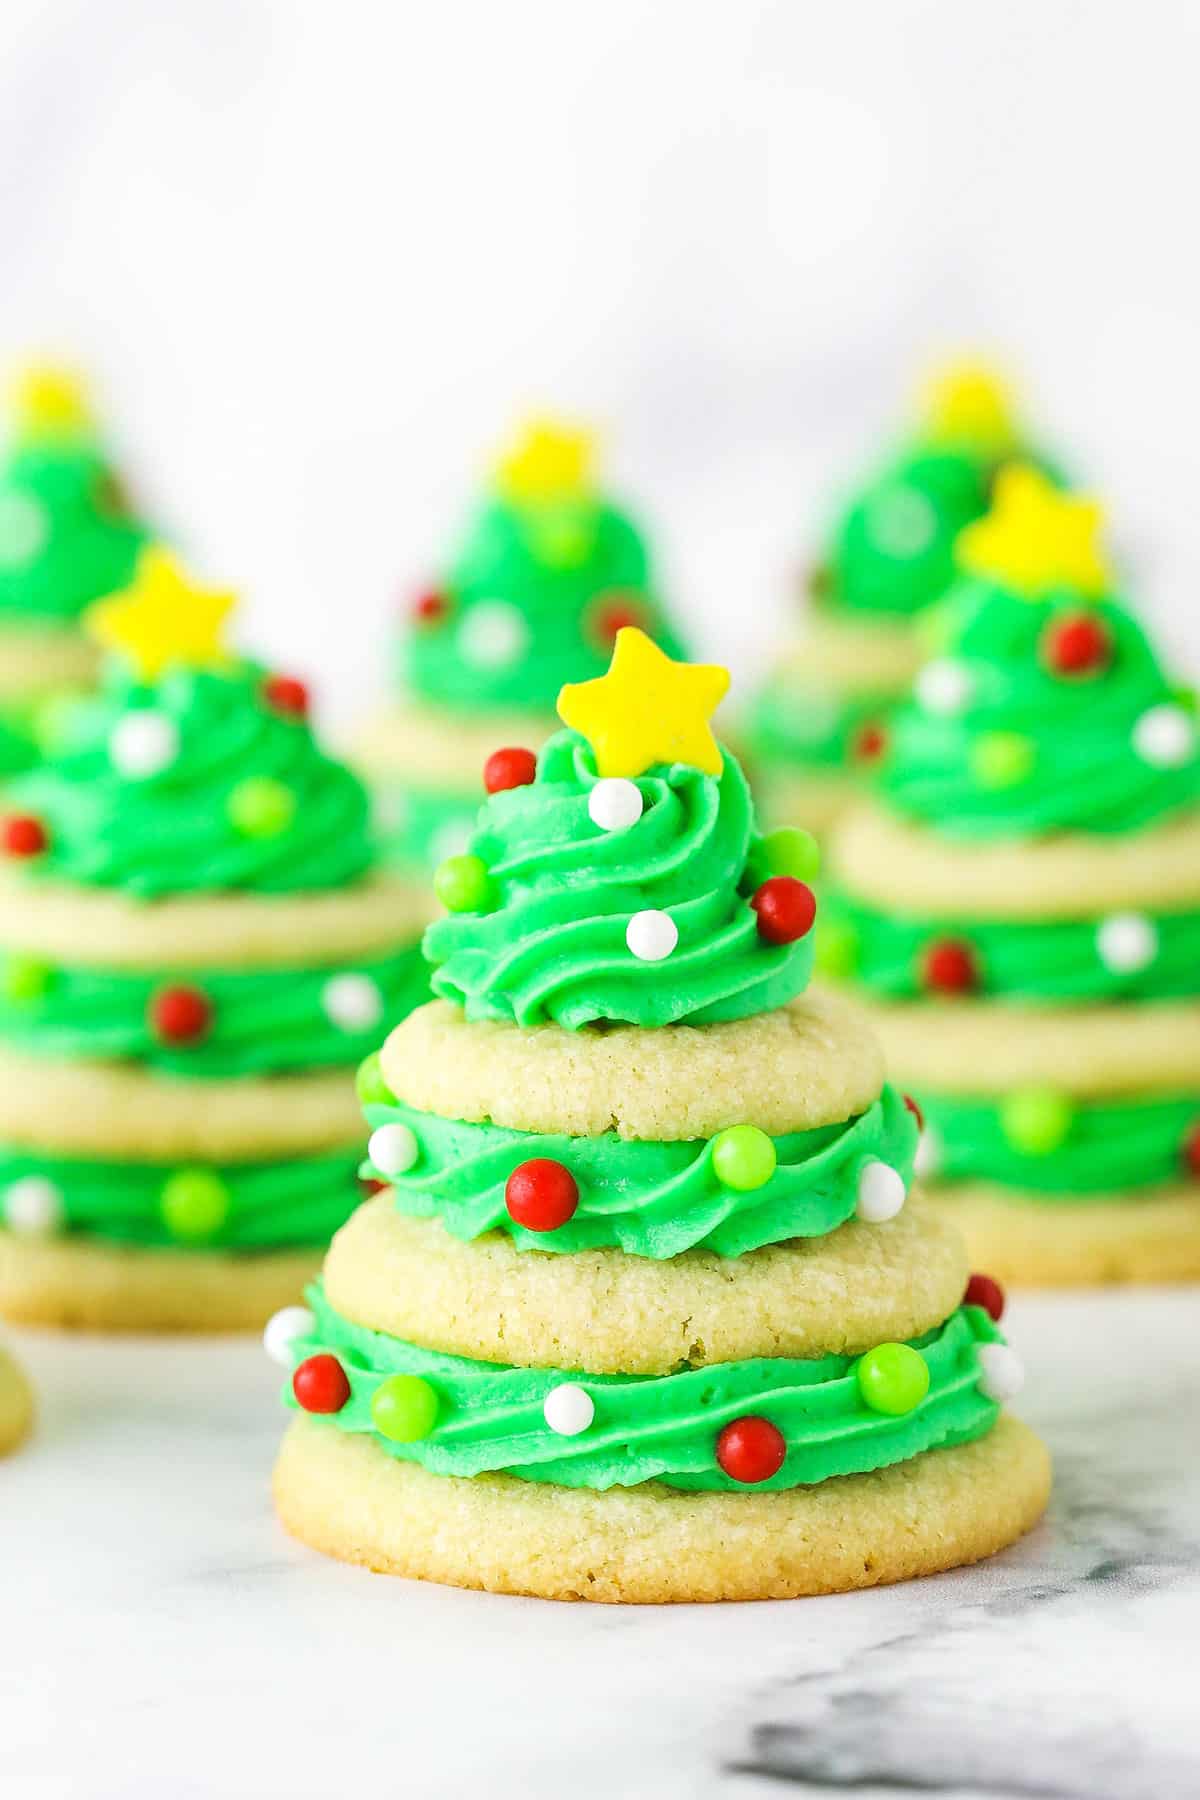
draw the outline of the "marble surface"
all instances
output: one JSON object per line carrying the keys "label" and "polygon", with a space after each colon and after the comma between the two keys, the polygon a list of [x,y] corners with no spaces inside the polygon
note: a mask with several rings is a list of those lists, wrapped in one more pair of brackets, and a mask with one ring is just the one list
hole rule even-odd
{"label": "marble surface", "polygon": [[40,1389],[38,1436],[1,1470],[0,1793],[26,1800],[189,1800],[202,1796],[495,1796],[650,1797],[828,1795],[1066,1796],[1066,1800],[1167,1800],[1200,1793],[1200,1714],[1194,1652],[1200,1609],[1200,1457],[1195,1292],[1025,1299],[1010,1308],[1009,1329],[1032,1370],[1022,1409],[1053,1443],[1059,1479],[1050,1519],[1021,1546],[983,1567],[896,1589],[814,1601],[706,1608],[642,1609],[569,1607],[404,1584],[326,1562],[287,1540],[271,1518],[267,1479],[279,1427],[277,1372],[250,1343],[113,1342],[11,1333]]}

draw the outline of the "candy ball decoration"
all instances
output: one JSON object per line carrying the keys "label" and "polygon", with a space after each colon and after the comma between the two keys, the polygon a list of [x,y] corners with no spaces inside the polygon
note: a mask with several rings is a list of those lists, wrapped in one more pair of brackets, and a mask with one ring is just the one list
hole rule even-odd
{"label": "candy ball decoration", "polygon": [[293,1360],[292,1349],[297,1340],[310,1336],[315,1326],[315,1315],[305,1306],[293,1305],[282,1309],[274,1314],[268,1322],[263,1332],[263,1346],[268,1358],[282,1366],[290,1366]]}
{"label": "candy ball decoration", "polygon": [[1138,973],[1148,967],[1157,956],[1159,940],[1157,928],[1151,919],[1136,913],[1113,914],[1102,921],[1097,930],[1096,947],[1099,960],[1110,972],[1120,974]]}
{"label": "candy ball decoration", "polygon": [[856,1377],[861,1399],[870,1410],[891,1416],[902,1416],[912,1411],[924,1400],[930,1385],[930,1368],[918,1350],[904,1343],[884,1343],[865,1353],[857,1364]]}
{"label": "candy ball decoration", "polygon": [[427,590],[416,598],[411,607],[411,617],[418,626],[429,627],[440,623],[446,616],[449,610],[447,598],[438,590]]}
{"label": "candy ball decoration", "polygon": [[986,1274],[974,1273],[970,1276],[963,1298],[963,1304],[978,1306],[983,1309],[994,1322],[998,1322],[1002,1316],[1005,1304],[1004,1292],[999,1283]]}
{"label": "candy ball decoration", "polygon": [[377,983],[364,973],[347,972],[330,978],[324,985],[321,995],[322,1008],[330,1022],[339,1029],[348,1033],[365,1031],[376,1025],[383,1015],[383,998]]}
{"label": "candy ball decoration", "polygon": [[271,776],[247,777],[232,789],[227,802],[228,817],[235,830],[244,837],[263,840],[279,836],[289,829],[295,817],[296,799],[294,792],[283,783]]}
{"label": "candy ball decoration", "polygon": [[180,744],[178,727],[170,716],[158,710],[146,708],[128,713],[118,721],[110,735],[108,745],[110,759],[116,771],[130,779],[145,779],[158,773],[172,764],[178,756]]}
{"label": "candy ball decoration", "polygon": [[1170,769],[1181,767],[1191,759],[1196,749],[1196,728],[1192,717],[1179,704],[1163,703],[1150,708],[1140,716],[1134,727],[1133,746],[1137,755],[1152,767]]}
{"label": "candy ball decoration", "polygon": [[17,858],[29,858],[39,855],[47,848],[49,840],[47,830],[41,821],[31,815],[21,814],[11,814],[0,820],[0,848],[5,854]]}
{"label": "candy ball decoration", "polygon": [[1015,786],[1029,779],[1036,763],[1036,747],[1032,739],[1020,733],[1004,731],[992,731],[981,734],[970,747],[969,764],[973,777],[982,788],[995,791]]}
{"label": "candy ball decoration", "polygon": [[921,959],[921,973],[923,984],[929,990],[945,994],[957,994],[971,992],[979,986],[979,976],[974,951],[966,941],[955,939],[936,939],[926,947]]}
{"label": "candy ball decoration", "polygon": [[486,792],[492,794],[532,784],[536,778],[537,766],[536,756],[530,749],[519,747],[503,747],[493,752],[484,764],[483,781]]}
{"label": "candy ball decoration", "polygon": [[212,1238],[227,1222],[231,1208],[231,1198],[225,1183],[211,1170],[197,1168],[177,1171],[164,1182],[160,1197],[161,1216],[171,1236],[184,1241],[199,1241]]}
{"label": "candy ball decoration", "polygon": [[1200,1119],[1188,1132],[1185,1139],[1183,1151],[1183,1159],[1185,1166],[1192,1175],[1200,1178]]}
{"label": "candy ball decoration", "polygon": [[599,779],[590,791],[587,804],[589,817],[598,829],[609,832],[629,828],[641,818],[644,805],[641,791],[632,780],[619,776]]}
{"label": "candy ball decoration", "polygon": [[771,1178],[777,1166],[777,1150],[770,1136],[755,1126],[740,1125],[723,1129],[712,1139],[712,1164],[714,1172],[723,1186],[739,1192],[754,1191],[764,1186]]}
{"label": "candy ball decoration", "polygon": [[390,1122],[373,1131],[368,1141],[367,1152],[370,1162],[384,1175],[390,1177],[405,1173],[414,1166],[420,1156],[420,1147],[416,1136],[410,1127],[401,1122]]}
{"label": "candy ball decoration", "polygon": [[350,1397],[350,1383],[342,1366],[336,1357],[328,1353],[319,1353],[300,1363],[292,1375],[292,1392],[298,1404],[306,1412],[318,1414],[334,1414],[343,1409]]}
{"label": "candy ball decoration", "polygon": [[417,1376],[398,1373],[386,1379],[377,1387],[371,1401],[371,1418],[376,1430],[390,1441],[400,1443],[416,1442],[428,1436],[436,1423],[439,1402],[437,1392],[429,1382]]}
{"label": "candy ball decoration", "polygon": [[985,1397],[998,1403],[1002,1403],[1016,1396],[1025,1384],[1025,1372],[1023,1362],[1009,1346],[999,1343],[984,1343],[976,1347],[981,1370],[978,1386]]}
{"label": "candy ball decoration", "polygon": [[644,627],[646,620],[645,609],[637,595],[614,592],[598,596],[589,612],[589,626],[597,642],[605,649],[612,647],[619,630],[629,627]]}
{"label": "candy ball decoration", "polygon": [[765,942],[777,947],[800,940],[811,930],[815,920],[817,908],[816,898],[811,888],[804,882],[789,876],[773,876],[758,887],[750,899],[750,904],[756,915],[758,935]]}
{"label": "candy ball decoration", "polygon": [[495,891],[487,866],[479,856],[472,854],[461,854],[447,857],[436,868],[434,876],[435,893],[443,906],[451,913],[488,911],[495,902]]}
{"label": "candy ball decoration", "polygon": [[903,1094],[902,1099],[905,1107],[913,1117],[917,1125],[918,1131],[924,1131],[925,1125],[923,1112],[916,1100],[910,1094]]}
{"label": "candy ball decoration", "polygon": [[543,1406],[543,1414],[547,1427],[557,1435],[572,1437],[580,1435],[593,1424],[595,1413],[594,1402],[586,1390],[576,1383],[561,1383],[547,1394]]}
{"label": "candy ball decoration", "polygon": [[678,944],[678,928],[669,914],[658,909],[645,909],[633,915],[626,928],[625,939],[630,952],[638,961],[657,962],[670,956]]}
{"label": "candy ball decoration", "polygon": [[300,720],[307,719],[310,707],[310,696],[306,684],[297,678],[283,674],[272,674],[264,683],[262,692],[265,702],[277,713]]}
{"label": "candy ball decoration", "polygon": [[149,1022],[152,1033],[159,1042],[166,1044],[198,1043],[208,1035],[213,1019],[213,1004],[199,988],[181,985],[161,989],[150,999]]}
{"label": "candy ball decoration", "polygon": [[504,600],[486,600],[477,603],[465,613],[457,631],[457,647],[464,661],[477,668],[494,670],[509,667],[518,661],[529,649],[530,633],[524,617],[516,606]]}
{"label": "candy ball decoration", "polygon": [[1110,664],[1112,653],[1111,635],[1102,620],[1092,613],[1076,612],[1055,617],[1043,631],[1039,646],[1043,666],[1052,674],[1065,677],[1084,677],[1098,675]]}
{"label": "candy ball decoration", "polygon": [[563,1164],[548,1158],[535,1158],[518,1165],[509,1175],[505,1190],[505,1204],[511,1218],[526,1229],[535,1232],[548,1232],[563,1226],[575,1215],[579,1202],[579,1189],[574,1177]]}
{"label": "candy ball decoration", "polygon": [[717,1438],[715,1453],[718,1465],[731,1479],[746,1485],[758,1484],[768,1480],[780,1470],[786,1457],[786,1440],[774,1424],[760,1415],[746,1415],[733,1420],[722,1429]]}
{"label": "candy ball decoration", "polygon": [[914,685],[914,694],[919,704],[925,711],[944,716],[958,715],[966,709],[974,696],[974,679],[966,665],[951,658],[938,658],[928,663],[920,670]]}
{"label": "candy ball decoration", "polygon": [[1067,1095],[1048,1087],[1032,1087],[1008,1094],[1000,1108],[1000,1121],[1002,1132],[1012,1148],[1023,1154],[1040,1157],[1051,1154],[1065,1142],[1074,1121],[1074,1108]]}
{"label": "candy ball decoration", "polygon": [[820,851],[816,840],[806,831],[792,827],[781,827],[764,835],[758,847],[754,864],[763,868],[764,877],[790,877],[805,883],[813,880],[820,871]]}
{"label": "candy ball decoration", "polygon": [[869,764],[877,762],[882,758],[888,748],[888,737],[885,729],[881,724],[871,721],[861,725],[854,734],[851,749],[854,760],[860,763]]}
{"label": "candy ball decoration", "polygon": [[6,1000],[19,1005],[28,1005],[44,997],[53,984],[54,972],[51,966],[40,959],[29,955],[13,955],[6,958],[0,970],[0,992]]}
{"label": "candy ball decoration", "polygon": [[357,1098],[363,1106],[372,1105],[395,1105],[395,1097],[383,1077],[379,1052],[375,1051],[369,1054],[358,1067],[355,1080]]}
{"label": "candy ball decoration", "polygon": [[62,1193],[53,1181],[43,1176],[29,1175],[12,1182],[5,1191],[3,1198],[3,1219],[8,1228],[16,1234],[26,1236],[49,1236],[57,1232],[64,1222],[65,1208]]}
{"label": "candy ball decoration", "polygon": [[815,969],[821,974],[831,979],[846,980],[852,976],[858,964],[859,952],[859,938],[855,927],[847,920],[829,917],[825,914],[815,940]]}
{"label": "candy ball decoration", "polygon": [[859,1219],[872,1224],[884,1223],[894,1217],[902,1210],[908,1195],[903,1178],[897,1170],[878,1159],[870,1159],[863,1164],[859,1172],[857,1186],[856,1214]]}

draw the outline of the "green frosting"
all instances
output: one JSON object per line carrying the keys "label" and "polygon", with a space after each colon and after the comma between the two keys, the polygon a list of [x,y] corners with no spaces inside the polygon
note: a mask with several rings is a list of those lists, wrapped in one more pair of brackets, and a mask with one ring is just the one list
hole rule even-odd
{"label": "green frosting", "polygon": [[[295,1361],[326,1351],[338,1357],[350,1381],[351,1397],[328,1427],[367,1435],[390,1456],[419,1463],[434,1474],[470,1477],[497,1470],[530,1481],[601,1490],[656,1480],[681,1491],[747,1491],[716,1463],[715,1442],[724,1425],[747,1414],[766,1417],[786,1439],[787,1453],[779,1472],[754,1487],[755,1492],[783,1490],[905,1461],[927,1450],[980,1438],[994,1426],[1000,1408],[981,1391],[979,1346],[1004,1341],[981,1309],[963,1305],[940,1326],[913,1342],[930,1369],[929,1393],[912,1411],[898,1416],[873,1412],[863,1403],[855,1376],[856,1358],[836,1354],[811,1360],[764,1358],[678,1371],[667,1376],[590,1375],[503,1366],[434,1352],[350,1322],[333,1310],[318,1283],[307,1295],[315,1317],[312,1333],[293,1344]],[[386,1437],[374,1429],[370,1402],[382,1381],[395,1374],[416,1375],[432,1385],[439,1401],[436,1423],[428,1436],[405,1444]],[[548,1429],[542,1410],[548,1393],[566,1380],[582,1386],[595,1405],[594,1422],[578,1436],[565,1436]]]}
{"label": "green frosting", "polygon": [[127,584],[147,532],[133,516],[129,503],[107,460],[90,439],[68,437],[18,444],[0,468],[0,619],[23,624],[31,620],[55,623],[74,621],[90,603]]}
{"label": "green frosting", "polygon": [[[827,1234],[855,1213],[859,1173],[866,1162],[880,1160],[897,1169],[909,1184],[918,1132],[912,1115],[894,1089],[885,1088],[879,1100],[857,1118],[775,1138],[777,1168],[762,1186],[745,1192],[724,1185],[714,1172],[712,1140],[653,1142],[622,1139],[615,1131],[591,1138],[526,1133],[493,1125],[445,1119],[399,1103],[365,1107],[371,1129],[398,1121],[414,1132],[420,1155],[410,1171],[392,1177],[399,1211],[415,1217],[437,1217],[452,1235],[468,1241],[496,1228],[505,1231],[520,1248],[567,1253],[609,1246],[652,1259],[666,1259],[696,1247],[734,1258],[766,1244]],[[579,1186],[579,1207],[570,1221],[552,1231],[535,1233],[515,1223],[505,1206],[505,1185],[514,1168],[530,1158],[550,1158],[567,1167]],[[378,1178],[381,1172],[367,1162],[361,1173]]]}
{"label": "green frosting", "polygon": [[931,1156],[937,1176],[944,1180],[983,1180],[1044,1194],[1051,1204],[1091,1201],[1108,1194],[1124,1199],[1132,1189],[1151,1197],[1155,1186],[1187,1179],[1189,1140],[1200,1126],[1200,1094],[1096,1105],[1077,1105],[1055,1096],[1012,1097],[1008,1103],[921,1092],[919,1098],[925,1117]]}
{"label": "green frosting", "polygon": [[[428,997],[428,975],[417,943],[386,954],[330,967],[224,971],[156,971],[154,975],[75,967],[52,967],[26,956],[0,957],[0,1039],[17,1049],[69,1060],[135,1059],[146,1067],[192,1077],[225,1077],[352,1065],[361,1060],[378,1040],[381,1023],[397,1021]],[[181,985],[199,989],[211,1006],[211,1024],[200,1040],[184,1043],[162,1042],[152,1027],[151,1003],[165,989]],[[372,985],[378,1005],[372,1014],[370,1006]],[[345,991],[357,979],[360,992]]]}
{"label": "green frosting", "polygon": [[896,697],[882,694],[848,697],[823,688],[807,687],[790,674],[771,681],[759,694],[749,720],[750,743],[755,759],[764,763],[814,767],[821,770],[836,770],[860,760],[859,738],[865,729],[881,726]]}
{"label": "green frosting", "polygon": [[[0,1219],[20,1231],[25,1191],[16,1184],[32,1182],[54,1203],[59,1231],[139,1245],[258,1251],[325,1243],[363,1199],[356,1173],[359,1151],[347,1149],[271,1162],[243,1163],[217,1167],[94,1161],[0,1146]],[[215,1181],[224,1191],[224,1217],[219,1196],[206,1230],[182,1229],[189,1216],[186,1198],[178,1189],[195,1177],[216,1197]]]}
{"label": "green frosting", "polygon": [[[1121,604],[1109,599],[1090,601],[1064,591],[1043,602],[1026,599],[990,580],[965,578],[946,602],[944,654],[919,677],[912,702],[893,715],[890,752],[880,769],[880,790],[890,807],[953,838],[980,839],[1038,835],[1067,830],[1101,833],[1133,831],[1200,803],[1200,761],[1193,727],[1190,747],[1164,755],[1154,729],[1164,707],[1185,739],[1193,702],[1172,691],[1139,625]],[[1057,674],[1045,662],[1046,634],[1083,612],[1096,621],[1111,639],[1111,656],[1102,671],[1086,676]]]}
{"label": "green frosting", "polygon": [[[373,861],[366,794],[356,775],[318,750],[306,721],[276,710],[264,699],[262,670],[244,662],[221,671],[177,668],[152,684],[133,683],[115,668],[95,704],[77,711],[69,745],[6,790],[6,810],[37,816],[49,834],[48,848],[26,866],[31,876],[120,890],[145,899],[186,892],[233,891],[279,893],[337,888],[366,875]],[[175,755],[154,774],[127,774],[114,762],[115,733],[151,713],[179,737]],[[287,806],[286,816],[253,829],[238,817],[238,801],[265,782]]]}
{"label": "green frosting", "polygon": [[[539,759],[535,783],[495,794],[484,805],[471,849],[488,868],[494,901],[492,911],[456,913],[430,925],[423,940],[436,994],[463,1005],[468,1019],[511,1019],[523,1026],[551,1020],[571,1030],[605,1019],[655,1027],[683,1021],[698,1024],[745,1017],[783,1005],[803,990],[812,971],[812,934],[780,947],[762,941],[749,897],[757,884],[751,859],[758,846],[749,791],[737,762],[726,754],[720,778],[686,765],[656,765],[638,779],[644,811],[630,827],[607,832],[590,821],[587,798],[597,779],[591,750],[577,733],[565,730],[550,740]],[[626,930],[633,915],[647,909],[667,911],[678,929],[678,945],[664,961],[639,961],[626,945]]]}
{"label": "green frosting", "polygon": [[955,916],[924,919],[882,912],[835,893],[825,903],[817,944],[818,964],[832,976],[854,980],[873,993],[891,999],[908,999],[928,991],[921,975],[924,955],[932,944],[949,939],[971,946],[980,994],[1022,1001],[1106,1001],[1119,998],[1151,1000],[1200,994],[1200,912],[1145,915],[1156,946],[1144,966],[1126,967],[1103,955],[1105,920],[1037,922],[973,921]]}

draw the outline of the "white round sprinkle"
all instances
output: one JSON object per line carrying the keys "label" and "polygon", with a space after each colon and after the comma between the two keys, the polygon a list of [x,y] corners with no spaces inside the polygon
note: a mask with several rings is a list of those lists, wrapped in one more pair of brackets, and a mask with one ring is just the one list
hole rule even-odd
{"label": "white round sprinkle", "polygon": [[457,632],[457,648],[466,662],[477,668],[492,669],[507,667],[518,661],[529,647],[529,630],[524,616],[516,606],[504,600],[484,600],[465,611]]}
{"label": "white round sprinkle", "polygon": [[370,1136],[367,1147],[370,1161],[385,1176],[401,1174],[412,1168],[419,1156],[419,1144],[413,1131],[404,1123],[394,1122],[378,1127]]}
{"label": "white round sprinkle", "polygon": [[922,668],[916,679],[914,690],[917,701],[926,711],[938,714],[949,715],[960,713],[970,702],[974,688],[972,676],[964,664],[949,658],[934,659]]}
{"label": "white round sprinkle", "polygon": [[1009,1346],[999,1343],[984,1343],[976,1347],[981,1369],[978,1386],[985,1397],[997,1402],[1007,1401],[1020,1392],[1026,1382],[1023,1362]]}
{"label": "white round sprinkle", "polygon": [[1177,768],[1187,762],[1195,752],[1196,730],[1192,717],[1181,706],[1165,703],[1149,708],[1136,722],[1133,734],[1133,747],[1144,762],[1158,768]]}
{"label": "white round sprinkle", "polygon": [[642,793],[633,781],[623,778],[602,778],[592,787],[588,800],[588,813],[593,823],[602,830],[615,831],[629,827],[641,817],[643,809]]}
{"label": "white round sprinkle", "polygon": [[914,1173],[921,1178],[928,1178],[937,1174],[942,1164],[942,1144],[939,1135],[927,1122],[920,1134],[914,1159]]}
{"label": "white round sprinkle", "polygon": [[543,1411],[546,1424],[556,1434],[571,1437],[576,1436],[587,1430],[593,1422],[595,1413],[594,1401],[582,1387],[574,1383],[564,1383],[549,1391],[544,1402]]}
{"label": "white round sprinkle", "polygon": [[330,1022],[343,1031],[354,1032],[370,1029],[381,1020],[383,1012],[383,997],[376,982],[366,975],[348,972],[331,978],[324,985],[321,996],[322,1007]]}
{"label": "white round sprinkle", "polygon": [[4,1218],[11,1231],[22,1235],[45,1236],[55,1233],[61,1225],[64,1217],[64,1206],[61,1192],[55,1183],[47,1177],[30,1175],[13,1182],[4,1193]]}
{"label": "white round sprinkle", "polygon": [[656,909],[646,909],[632,916],[626,930],[626,944],[633,956],[639,960],[654,962],[663,960],[673,952],[678,942],[678,928],[668,913]]}
{"label": "white round sprinkle", "polygon": [[867,1223],[882,1223],[896,1216],[905,1205],[906,1191],[904,1181],[897,1170],[875,1158],[862,1165],[858,1179],[856,1215]]}
{"label": "white round sprinkle", "polygon": [[0,495],[0,565],[10,568],[19,567],[32,561],[44,547],[50,535],[49,519],[45,509],[32,495],[18,491]]}
{"label": "white round sprinkle", "polygon": [[263,1346],[268,1357],[282,1366],[290,1366],[292,1359],[292,1346],[297,1339],[308,1336],[315,1327],[315,1315],[306,1307],[293,1305],[276,1312],[268,1322],[263,1333]]}
{"label": "white round sprinkle", "polygon": [[154,775],[174,762],[178,755],[180,742],[178,728],[174,720],[164,713],[151,709],[142,709],[128,714],[119,720],[111,732],[108,745],[110,760],[120,774],[136,779]]}
{"label": "white round sprinkle", "polygon": [[901,483],[883,490],[868,503],[866,530],[875,545],[887,555],[901,559],[913,558],[922,554],[934,539],[937,529],[937,514],[930,499],[918,489]]}
{"label": "white round sprinkle", "polygon": [[1114,914],[1102,921],[1097,931],[1096,946],[1099,959],[1110,972],[1121,974],[1135,973],[1148,967],[1157,955],[1159,939],[1155,924],[1143,915],[1134,913]]}

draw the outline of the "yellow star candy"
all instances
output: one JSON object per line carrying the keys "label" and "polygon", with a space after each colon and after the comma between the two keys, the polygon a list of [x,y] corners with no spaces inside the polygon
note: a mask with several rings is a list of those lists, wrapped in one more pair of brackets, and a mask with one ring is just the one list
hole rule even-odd
{"label": "yellow star candy", "polygon": [[557,701],[560,718],[591,744],[599,777],[636,777],[656,763],[685,763],[713,776],[721,773],[724,759],[708,722],[729,687],[729,673],[721,667],[672,662],[639,628],[626,626],[617,632],[610,670],[603,676],[583,683],[564,686]]}
{"label": "yellow star candy", "polygon": [[954,548],[959,565],[971,573],[995,579],[1031,602],[1056,589],[1067,588],[1089,598],[1101,597],[1111,587],[1111,573],[1097,543],[1104,517],[1097,501],[1060,492],[1037,469],[1015,464],[1002,469],[996,479],[991,513],[961,531]]}
{"label": "yellow star candy", "polygon": [[591,434],[548,419],[531,419],[523,428],[512,447],[497,462],[495,474],[496,487],[502,496],[515,503],[532,505],[581,499],[591,491],[595,444]]}
{"label": "yellow star candy", "polygon": [[211,667],[226,664],[229,655],[223,634],[224,623],[236,600],[231,593],[201,589],[189,579],[178,559],[163,545],[151,545],[140,553],[132,586],[92,605],[85,614],[85,626],[98,643],[125,656],[143,680],[154,681],[170,666]]}
{"label": "yellow star candy", "polygon": [[16,435],[25,440],[66,440],[86,437],[93,431],[95,423],[83,379],[66,367],[45,362],[31,362],[20,370],[13,385],[13,407]]}
{"label": "yellow star candy", "polygon": [[981,362],[961,362],[942,369],[929,381],[925,393],[926,435],[936,443],[966,444],[985,450],[1011,450],[1017,439],[1011,391],[997,372]]}

